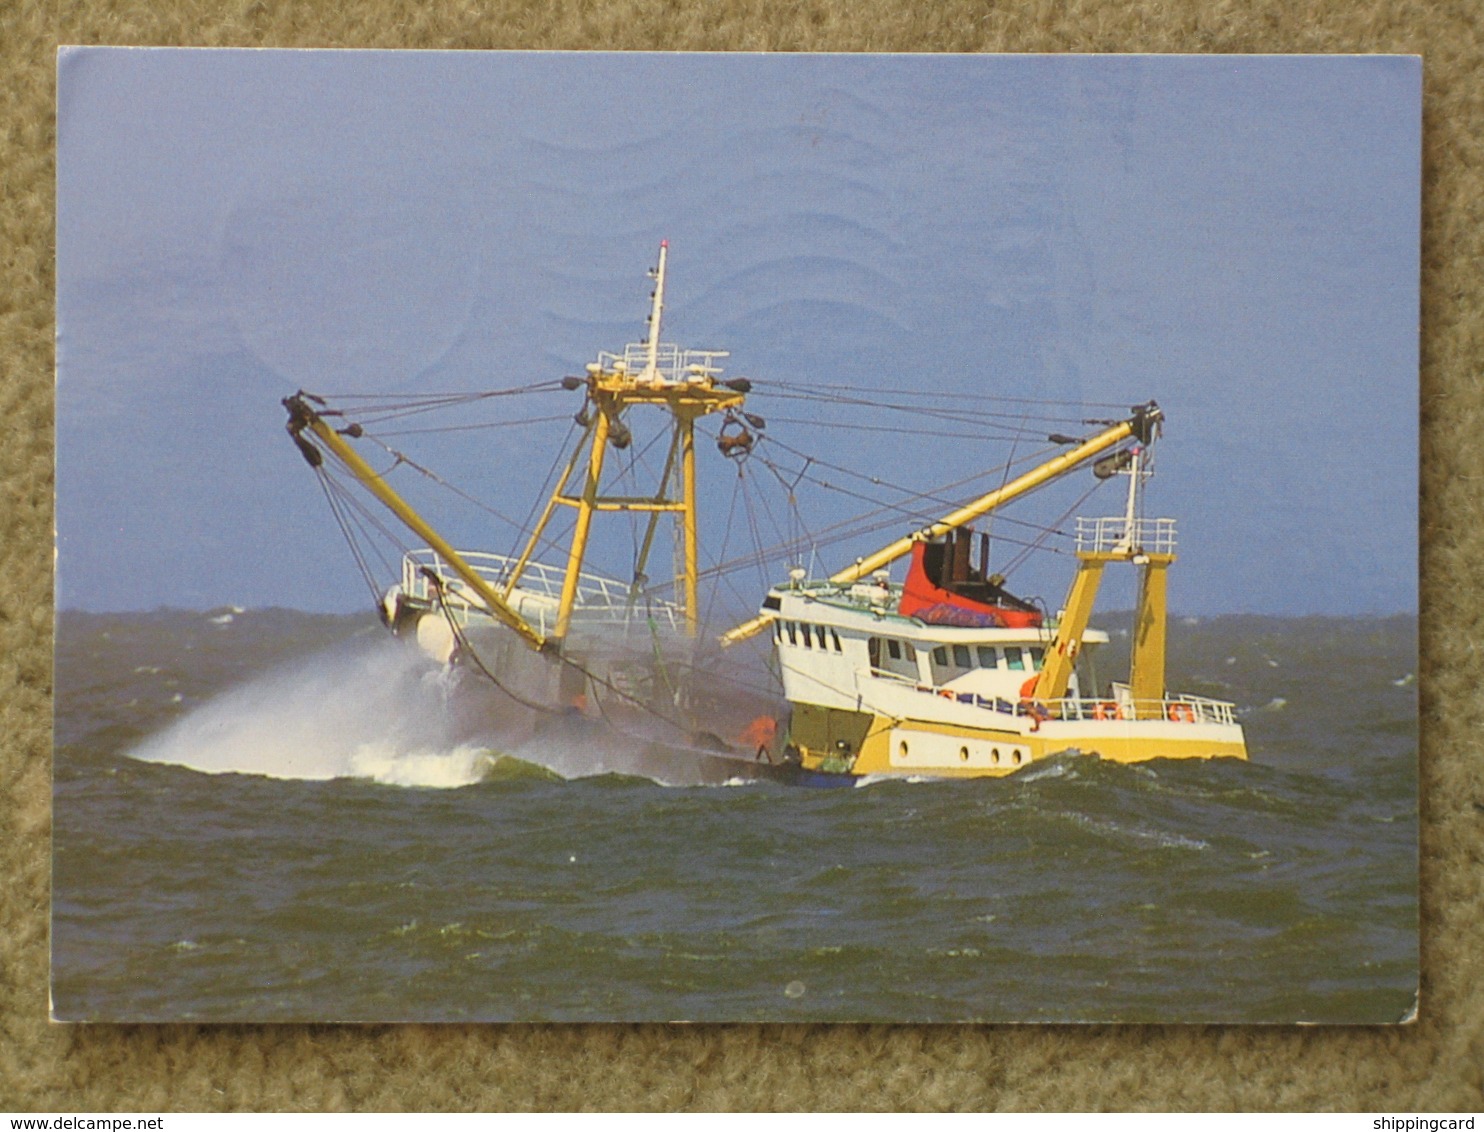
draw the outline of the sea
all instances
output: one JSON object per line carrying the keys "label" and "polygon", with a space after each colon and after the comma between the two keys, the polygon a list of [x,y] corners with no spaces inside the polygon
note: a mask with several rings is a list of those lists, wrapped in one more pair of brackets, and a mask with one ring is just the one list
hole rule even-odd
{"label": "sea", "polygon": [[[68,1021],[752,1021],[1397,1023],[1413,1016],[1419,979],[1416,617],[1172,619],[1169,686],[1237,702],[1251,761],[1104,763],[1088,755],[1064,755],[996,780],[875,779],[832,790],[741,779],[706,785],[636,771],[599,732],[583,743],[461,734],[448,724],[449,678],[366,618],[230,608],[126,614],[59,613],[56,632],[52,966],[52,1015]],[[1128,622],[1100,622],[1125,649]]]}

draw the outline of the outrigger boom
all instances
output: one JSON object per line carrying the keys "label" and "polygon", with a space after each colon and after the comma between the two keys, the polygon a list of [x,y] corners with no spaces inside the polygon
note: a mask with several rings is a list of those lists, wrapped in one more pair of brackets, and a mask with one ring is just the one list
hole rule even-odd
{"label": "outrigger boom", "polygon": [[[482,600],[490,614],[515,632],[533,649],[539,652],[551,652],[553,644],[511,607],[489,583],[371,468],[309,402],[314,396],[302,391],[282,401],[289,414],[287,429],[310,466],[318,468],[323,456],[302,434],[308,429],[339,459],[361,484],[411,530],[425,541]],[[352,435],[358,434],[358,426],[350,425],[346,431]]]}
{"label": "outrigger boom", "polygon": [[[897,540],[873,554],[857,560],[853,565],[830,576],[829,583],[836,585],[846,585],[857,581],[910,553],[914,544],[943,536],[1059,477],[1132,436],[1146,446],[1157,436],[1164,415],[1154,401],[1133,409],[1130,417],[1027,472],[1001,487],[954,511],[939,521]],[[750,639],[776,620],[776,613],[764,612],[724,633],[719,639],[723,648]]]}

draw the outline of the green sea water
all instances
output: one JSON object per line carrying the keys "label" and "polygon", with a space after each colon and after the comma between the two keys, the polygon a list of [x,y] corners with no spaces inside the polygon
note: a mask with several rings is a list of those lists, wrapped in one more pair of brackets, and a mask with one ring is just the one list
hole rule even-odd
{"label": "green sea water", "polygon": [[261,610],[113,615],[62,613],[57,630],[53,944],[53,1012],[67,1020],[736,1020],[1397,1022],[1412,1011],[1418,979],[1416,619],[1216,619],[1171,625],[1170,686],[1238,702],[1253,761],[1114,765],[1066,755],[1000,780],[880,781],[829,791],[758,782],[716,786],[667,785],[635,772],[600,741],[562,745],[535,738],[486,743],[448,729],[445,680],[364,620]]}

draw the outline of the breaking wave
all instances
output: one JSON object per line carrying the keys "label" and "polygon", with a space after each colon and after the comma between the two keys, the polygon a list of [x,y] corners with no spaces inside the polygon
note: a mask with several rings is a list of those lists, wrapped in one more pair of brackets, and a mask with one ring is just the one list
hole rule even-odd
{"label": "breaking wave", "polygon": [[490,775],[499,753],[457,734],[449,704],[451,677],[415,651],[385,640],[293,663],[238,686],[214,698],[129,753],[141,761],[177,765],[212,774],[251,774],[280,779],[313,780],[363,778],[391,785],[442,788],[470,785]]}

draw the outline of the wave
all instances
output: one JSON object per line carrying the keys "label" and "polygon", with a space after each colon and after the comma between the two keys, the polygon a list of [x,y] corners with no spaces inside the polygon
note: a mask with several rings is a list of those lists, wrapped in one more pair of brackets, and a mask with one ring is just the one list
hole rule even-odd
{"label": "wave", "polygon": [[360,778],[402,786],[451,787],[479,782],[490,774],[500,756],[486,744],[474,744],[456,733],[447,701],[451,691],[449,675],[414,651],[391,641],[380,641],[357,648],[319,655],[276,669],[225,692],[127,753],[140,761],[177,765],[212,774],[234,773],[303,781]]}

